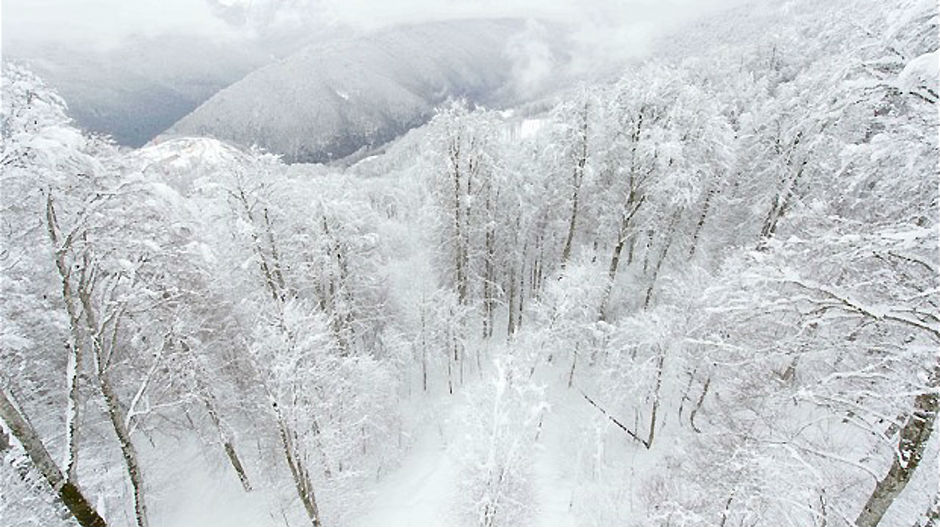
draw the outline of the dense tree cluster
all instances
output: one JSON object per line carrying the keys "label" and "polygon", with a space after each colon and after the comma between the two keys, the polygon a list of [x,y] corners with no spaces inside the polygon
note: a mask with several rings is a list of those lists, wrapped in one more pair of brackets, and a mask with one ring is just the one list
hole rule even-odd
{"label": "dense tree cluster", "polygon": [[272,511],[319,526],[348,522],[368,480],[381,475],[414,422],[402,411],[413,403],[453,395],[469,400],[461,419],[472,433],[460,471],[466,521],[487,527],[517,524],[532,512],[529,472],[550,404],[563,395],[583,405],[582,422],[571,422],[570,476],[582,483],[568,507],[596,524],[717,525],[938,525],[937,463],[940,398],[940,307],[938,303],[938,11],[925,0],[798,2],[730,11],[726,19],[703,21],[610,84],[582,85],[545,112],[492,111],[455,101],[379,155],[346,169],[289,165],[258,151],[242,152],[210,139],[181,138],[128,153],[70,127],[63,102],[22,66],[4,65],[0,326],[0,523],[16,523],[28,515],[40,524],[148,524],[154,495],[175,476],[158,469],[161,452],[175,442],[193,441],[248,494],[271,488]]}

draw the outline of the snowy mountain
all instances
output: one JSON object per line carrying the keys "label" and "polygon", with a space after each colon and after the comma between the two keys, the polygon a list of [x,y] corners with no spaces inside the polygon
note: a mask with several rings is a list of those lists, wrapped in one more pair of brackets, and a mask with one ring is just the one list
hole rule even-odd
{"label": "snowy mountain", "polygon": [[145,147],[128,153],[124,160],[124,165],[139,171],[153,180],[163,182],[182,194],[187,194],[191,189],[194,181],[208,174],[232,169],[232,167],[247,166],[250,160],[248,155],[227,144],[214,139],[197,137],[181,137]]}
{"label": "snowy mountain", "polygon": [[476,102],[496,105],[516,97],[509,85],[512,79],[513,58],[507,47],[526,30],[526,24],[518,20],[464,20],[397,27],[358,37],[312,45],[277,63],[264,67],[218,93],[168,130],[170,135],[207,135],[245,145],[255,144],[282,155],[289,161],[322,162],[338,159],[384,143],[428,119],[435,105],[451,97],[465,97]]}
{"label": "snowy mountain", "polygon": [[68,101],[70,115],[82,129],[111,136],[120,144],[137,147],[143,145],[218,91],[271,60],[260,49],[225,44],[198,37],[178,35],[171,38],[136,37],[123,42],[119,47],[103,50],[81,45],[76,49],[53,45],[42,47],[15,47],[6,57],[26,62],[31,69],[40,75]]}
{"label": "snowy mountain", "polygon": [[[580,49],[552,28],[509,20],[437,23],[353,36],[308,48],[223,90],[170,133],[133,150],[77,129],[63,98],[21,63],[3,64],[0,93],[0,526],[359,526],[940,527],[940,251],[938,70],[940,14],[932,0],[752,0],[663,37],[610,83],[592,63],[587,82],[574,86]],[[323,0],[215,0],[237,23]],[[168,77],[182,97],[221,65],[176,43],[190,74]],[[176,71],[176,67],[126,63],[119,71]],[[360,154],[322,165],[284,160],[335,159],[357,148]],[[370,147],[428,117],[432,117],[371,152]]]}

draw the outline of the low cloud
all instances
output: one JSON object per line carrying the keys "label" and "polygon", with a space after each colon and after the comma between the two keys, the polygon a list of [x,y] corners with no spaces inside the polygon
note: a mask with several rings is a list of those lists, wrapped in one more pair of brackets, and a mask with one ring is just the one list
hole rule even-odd
{"label": "low cloud", "polygon": [[113,46],[130,36],[157,36],[161,34],[184,34],[230,40],[234,38],[283,41],[287,35],[303,41],[339,32],[359,32],[394,25],[461,18],[506,17],[533,19],[571,26],[580,37],[575,42],[600,54],[633,56],[648,36],[664,27],[734,0],[550,0],[403,0],[170,0],[82,0],[5,0],[3,12],[3,40],[5,44],[19,45],[40,43],[78,41],[96,46]]}
{"label": "low cloud", "polygon": [[549,35],[547,30],[543,24],[531,19],[527,21],[525,30],[510,40],[507,46],[506,53],[512,65],[512,88],[520,97],[525,98],[536,95],[544,89],[545,85],[553,75],[556,65],[557,59],[548,41]]}

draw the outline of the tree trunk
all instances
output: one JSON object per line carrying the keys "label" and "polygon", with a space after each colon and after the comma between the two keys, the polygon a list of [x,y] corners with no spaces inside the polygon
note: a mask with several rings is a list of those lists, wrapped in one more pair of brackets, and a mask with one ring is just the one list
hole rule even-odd
{"label": "tree trunk", "polygon": [[[283,452],[295,484],[295,488],[313,527],[321,527],[321,521],[312,483],[307,470],[303,464],[303,457],[297,452],[293,439],[295,435],[283,415],[276,399],[266,386],[262,385],[276,418]],[[269,263],[261,244],[244,190],[240,189],[240,197],[252,228],[252,235],[259,258],[259,264],[265,279],[265,284],[277,306],[282,309],[287,288],[280,270],[280,265],[277,261],[278,255],[271,225],[266,213],[265,220],[268,242],[273,262]],[[320,451],[324,458],[325,472],[329,477],[329,467],[326,463],[325,454],[321,447]],[[326,218],[322,218],[326,236],[330,236]],[[314,419],[315,434],[319,434],[319,427]],[[342,268],[341,254],[337,254],[340,264]]]}
{"label": "tree trunk", "polygon": [[494,323],[495,285],[495,234],[488,226],[485,236],[485,256],[483,294],[484,309],[483,328],[483,337],[488,338],[492,336]]}
{"label": "tree trunk", "polygon": [[138,527],[147,527],[148,523],[143,479],[136,450],[131,440],[129,431],[125,425],[124,414],[117,395],[112,388],[109,377],[105,370],[99,370],[97,374],[99,385],[106,402],[108,416],[118,440],[133,490],[135,514]]}
{"label": "tree trunk", "polygon": [[465,172],[466,190],[464,195],[467,199],[462,199],[459,203],[463,209],[463,222],[461,243],[463,248],[462,254],[463,280],[459,294],[461,300],[461,305],[466,305],[469,299],[469,293],[471,265],[471,241],[473,221],[475,217],[472,207],[474,197],[473,190],[473,176],[479,171],[479,159],[475,156],[473,147],[474,141],[471,137],[467,159],[467,168]]}
{"label": "tree trunk", "polygon": [[793,176],[784,181],[782,187],[773,201],[767,216],[764,221],[760,234],[757,248],[762,249],[768,240],[773,237],[776,231],[779,221],[790,207],[792,199],[796,192],[796,188],[803,174],[806,163],[804,160],[796,170]]}
{"label": "tree trunk", "polygon": [[579,391],[586,401],[597,409],[613,423],[617,426],[631,438],[641,444],[648,449],[649,447],[647,441],[638,436],[634,431],[629,428],[616,418],[587,395],[584,391],[579,389]]}
{"label": "tree trunk", "polygon": [[35,431],[8,398],[4,390],[0,388],[0,419],[22,446],[31,462],[38,470],[50,486],[61,503],[68,509],[79,525],[83,527],[106,527],[106,523],[75,483],[66,480]]}
{"label": "tree trunk", "polygon": [[452,395],[454,391],[453,364],[458,359],[457,352],[457,341],[454,327],[456,324],[453,310],[451,307],[449,320],[450,326],[447,333],[447,337],[450,342],[445,345],[450,345],[450,348],[446,348],[445,353],[447,361],[448,392]]}
{"label": "tree trunk", "polygon": [[515,332],[516,326],[515,322],[516,302],[516,268],[512,267],[510,271],[508,283],[508,310],[507,333],[507,338],[511,338]]}
{"label": "tree trunk", "polygon": [[266,207],[263,211],[263,217],[265,225],[265,230],[271,256],[272,265],[271,266],[273,276],[281,290],[285,290],[285,282],[281,267],[279,254],[273,233],[273,228],[269,218],[268,211]]}
{"label": "tree trunk", "polygon": [[571,389],[573,385],[573,380],[578,356],[579,352],[579,348],[576,344],[576,348],[572,354],[572,363],[569,372],[567,388]]}
{"label": "tree trunk", "polygon": [[240,460],[232,440],[230,439],[231,435],[226,426],[222,421],[215,406],[210,397],[203,396],[203,401],[206,407],[208,413],[218,435],[224,451],[244,490],[249,493],[252,489],[251,484],[243,465]]}
{"label": "tree trunk", "polygon": [[674,214],[667,233],[664,247],[654,267],[649,286],[644,299],[643,308],[645,310],[649,308],[657,278],[662,266],[667,257],[670,248],[673,242],[676,226],[680,217],[680,211],[677,210]]}
{"label": "tree trunk", "polygon": [[231,437],[231,433],[227,430],[227,426],[222,422],[217,410],[209,399],[204,399],[207,410],[219,436],[224,451],[244,490],[248,492],[252,491],[252,487],[246,471],[238,455]]}
{"label": "tree trunk", "polygon": [[689,421],[692,428],[696,433],[702,433],[695,423],[695,417],[702,407],[710,386],[711,377],[709,375],[704,383],[701,394],[697,401],[696,405],[689,414]]}
{"label": "tree trunk", "polygon": [[516,321],[516,329],[518,329],[522,326],[523,320],[524,304],[526,296],[525,284],[526,286],[525,278],[526,280],[525,268],[526,256],[524,251],[522,262],[520,265],[520,269],[518,285],[518,301],[517,303],[518,307]]}
{"label": "tree trunk", "polygon": [[[92,337],[92,350],[94,355],[95,373],[100,390],[105,400],[108,416],[119,443],[129,477],[133,488],[135,515],[138,527],[147,527],[148,523],[143,478],[138,459],[137,453],[130,436],[122,404],[110,381],[108,373],[110,362],[116,352],[114,348],[120,316],[120,311],[113,318],[113,338],[106,344],[103,338],[105,329],[104,325],[100,325],[91,298],[91,283],[81,290],[78,295],[81,301],[86,321],[86,329]],[[87,261],[84,267],[88,266]]]}
{"label": "tree trunk", "polygon": [[245,212],[248,222],[251,226],[251,235],[254,245],[254,249],[259,259],[259,265],[265,280],[267,286],[275,301],[283,300],[280,294],[282,289],[279,284],[266,255],[260,238],[252,211],[246,195],[243,188],[239,187],[237,196]]}
{"label": "tree trunk", "polygon": [[643,272],[644,274],[648,271],[650,259],[650,256],[652,252],[653,240],[654,233],[652,229],[647,230],[645,247],[643,261]]}
{"label": "tree trunk", "polygon": [[424,305],[422,305],[421,308],[420,320],[421,328],[420,327],[421,335],[420,339],[421,353],[422,383],[423,392],[427,392],[428,388],[428,370],[426,332],[426,327]]}
{"label": "tree trunk", "polygon": [[455,337],[454,346],[454,360],[458,367],[459,377],[459,382],[462,387],[464,384],[464,363],[462,349]]}
{"label": "tree trunk", "polygon": [[195,371],[193,375],[197,391],[205,407],[229,461],[245,491],[250,492],[252,488],[247,474],[234,446],[230,429],[224,422],[216,406],[216,399],[211,389],[204,380],[205,371],[198,363],[195,354],[185,341],[180,341],[180,348],[188,354],[193,362]]}
{"label": "tree trunk", "polygon": [[645,444],[647,449],[650,449],[654,440],[657,417],[660,401],[660,394],[665,356],[665,352],[661,350],[657,363],[657,374],[653,402],[651,408],[650,422],[649,424],[648,437]]}
{"label": "tree trunk", "polygon": [[[330,316],[330,324],[338,345],[343,356],[347,356],[351,351],[355,336],[353,326],[353,314],[351,309],[341,313],[337,306],[337,291],[342,292],[347,306],[356,305],[347,285],[349,281],[349,272],[344,249],[338,238],[332,235],[327,218],[324,214],[321,219],[321,223],[324,234],[329,241],[329,247],[331,262],[335,261],[336,267],[336,275],[330,270],[330,283],[327,301],[322,303],[326,311]],[[276,246],[268,224],[268,230],[272,254],[277,255]],[[281,280],[280,287],[285,290],[285,284]],[[275,263],[275,268],[279,268],[279,264]]]}
{"label": "tree trunk", "polygon": [[638,199],[635,191],[631,189],[618,231],[618,238],[613,250],[608,270],[607,281],[603,295],[601,305],[599,310],[600,320],[607,320],[609,303],[610,297],[612,293],[613,286],[619,267],[622,251],[627,240],[632,219],[645,201],[645,196]]}
{"label": "tree trunk", "polygon": [[448,389],[448,393],[452,396],[454,392],[453,383],[452,363],[449,352],[447,355],[447,373]]}
{"label": "tree trunk", "polygon": [[529,243],[528,236],[524,244],[521,257],[519,261],[517,281],[513,282],[513,287],[515,287],[517,292],[515,323],[514,329],[517,330],[522,327],[522,318],[526,293],[526,276],[527,278],[526,268],[529,256]]}
{"label": "tree trunk", "polygon": [[928,391],[917,396],[914,403],[914,409],[900,431],[898,447],[889,471],[877,484],[855,522],[858,527],[876,527],[886,512],[911,479],[922,458],[932,431],[940,405],[940,394],[936,393],[940,382],[940,364],[934,368],[930,378]]}
{"label": "tree trunk", "polygon": [[700,235],[706,221],[709,212],[712,199],[717,191],[712,186],[706,193],[702,211],[692,236],[692,241],[689,253],[690,260],[695,254]]}
{"label": "tree trunk", "polygon": [[455,288],[459,303],[464,304],[466,297],[466,270],[464,266],[465,255],[462,214],[463,202],[461,198],[462,190],[460,163],[460,136],[458,135],[452,142],[450,153],[453,187],[454,211],[454,232],[455,254]]}
{"label": "tree trunk", "polygon": [[[576,223],[579,207],[580,179],[576,175],[572,198],[572,209],[568,229],[563,248],[561,263],[561,267],[564,268],[569,260],[573,241],[573,237],[576,229]],[[577,175],[578,168],[574,171]]]}
{"label": "tree trunk", "polygon": [[60,240],[52,196],[47,194],[46,213],[47,231],[53,248],[56,267],[62,284],[61,292],[69,319],[71,341],[68,346],[69,354],[67,366],[66,389],[68,396],[65,431],[67,449],[64,464],[65,476],[68,481],[75,481],[77,468],[80,413],[79,371],[82,363],[83,349],[83,337],[81,331],[81,322],[72,288],[70,267],[66,260],[66,252],[70,250],[72,245],[72,235],[67,236],[65,240]]}
{"label": "tree trunk", "polygon": [[302,459],[295,450],[292,439],[293,433],[281,415],[275,402],[274,404],[282,446],[283,452],[295,484],[295,488],[313,527],[321,527],[321,520],[312,483],[304,466]]}
{"label": "tree trunk", "polygon": [[570,256],[579,208],[580,191],[583,179],[588,153],[588,104],[585,103],[581,116],[582,119],[579,136],[581,149],[576,160],[575,166],[572,177],[572,209],[562,254],[561,263],[562,270],[565,267]]}
{"label": "tree trunk", "polygon": [[632,234],[629,238],[629,247],[627,261],[628,266],[632,265],[634,258],[636,242],[636,234]]}

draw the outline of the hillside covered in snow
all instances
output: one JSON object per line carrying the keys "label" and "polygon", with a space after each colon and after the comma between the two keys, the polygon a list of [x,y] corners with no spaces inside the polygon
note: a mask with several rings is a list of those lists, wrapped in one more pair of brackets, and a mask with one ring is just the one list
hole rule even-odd
{"label": "hillside covered in snow", "polygon": [[[223,90],[158,140],[132,150],[75,126],[63,98],[28,67],[3,64],[0,227],[0,526],[312,526],[937,527],[940,523],[940,169],[937,61],[940,11],[932,0],[754,0],[657,38],[648,56],[624,66],[617,79],[569,86],[566,79],[541,79],[517,59],[546,51],[512,38],[541,30],[507,19],[438,23],[394,29],[305,49]],[[385,147],[344,164],[291,162],[334,159],[391,140]]]}
{"label": "hillside covered in snow", "polygon": [[166,135],[207,135],[245,146],[257,145],[290,161],[319,162],[334,160],[381,145],[429,119],[435,107],[450,98],[464,98],[482,104],[504,105],[522,99],[513,86],[514,67],[511,42],[526,30],[525,21],[511,20],[458,20],[397,27],[350,38],[314,44],[278,62],[254,72],[221,91],[170,128]]}
{"label": "hillside covered in snow", "polygon": [[252,71],[270,62],[270,58],[258,50],[234,45],[224,45],[200,38],[180,36],[170,40],[147,37],[134,37],[113,48],[98,50],[86,45],[73,49],[55,45],[16,47],[4,54],[5,60],[25,63],[68,101],[68,113],[83,129],[112,137],[117,143],[133,147],[142,146],[193,110],[221,89],[237,81]]}

